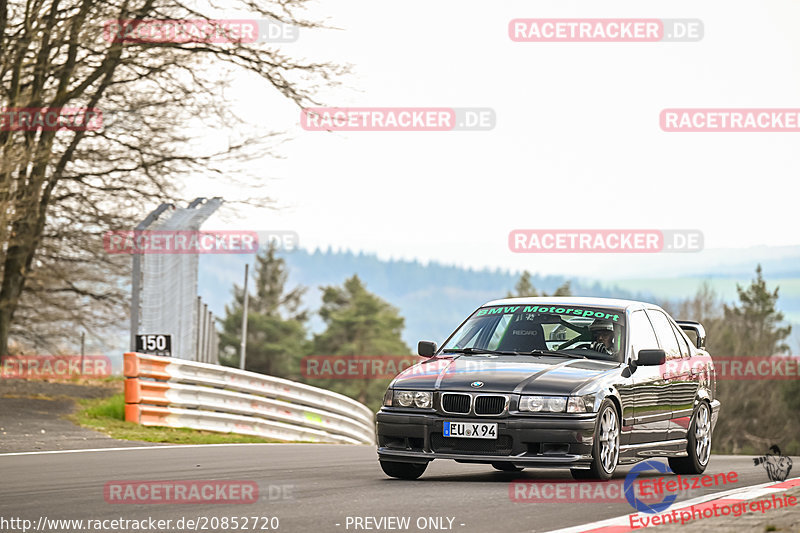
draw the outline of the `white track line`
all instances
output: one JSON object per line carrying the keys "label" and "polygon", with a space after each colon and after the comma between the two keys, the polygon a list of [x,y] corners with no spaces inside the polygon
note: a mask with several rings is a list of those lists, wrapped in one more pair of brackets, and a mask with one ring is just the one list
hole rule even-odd
{"label": "white track line", "polygon": [[[316,446],[323,445],[319,443],[222,443],[218,444],[173,445],[167,444],[157,444],[150,446],[138,446],[106,448],[43,451],[23,452],[0,453],[0,457],[13,456],[40,455],[77,453],[118,451],[139,450],[172,449],[198,448],[219,447],[234,446],[238,447],[245,446],[278,446],[289,445],[294,446],[300,444],[310,444]],[[348,444],[329,444],[332,446],[359,446]]]}

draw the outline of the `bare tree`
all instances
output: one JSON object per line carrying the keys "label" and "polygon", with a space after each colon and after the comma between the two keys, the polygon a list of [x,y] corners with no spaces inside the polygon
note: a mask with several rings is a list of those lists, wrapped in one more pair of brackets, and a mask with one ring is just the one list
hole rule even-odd
{"label": "bare tree", "polygon": [[[216,43],[200,39],[190,42],[127,42],[104,35],[104,24],[112,20],[173,19],[219,19],[220,8],[210,3],[204,11],[175,0],[0,0],[0,104],[4,108],[99,108],[104,116],[101,130],[0,131],[0,282],[0,354],[6,353],[13,323],[15,334],[46,338],[27,323],[74,319],[91,329],[124,312],[123,278],[128,264],[123,258],[104,255],[99,237],[107,230],[131,229],[148,207],[177,196],[181,177],[192,175],[226,179],[225,165],[268,155],[276,134],[254,138],[241,135],[216,153],[200,153],[194,146],[192,124],[223,131],[244,122],[233,114],[221,94],[229,79],[208,66],[255,73],[270,88],[301,107],[320,103],[314,98],[320,87],[333,83],[345,69],[331,63],[292,59],[273,46],[255,43]],[[234,0],[226,6],[232,13],[250,12],[253,18],[269,18],[306,29],[320,26],[300,16],[308,0]]]}

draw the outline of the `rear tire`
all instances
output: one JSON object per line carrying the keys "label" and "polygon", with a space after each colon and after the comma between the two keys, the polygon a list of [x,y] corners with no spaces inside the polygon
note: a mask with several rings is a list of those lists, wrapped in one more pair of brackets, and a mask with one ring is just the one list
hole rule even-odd
{"label": "rear tire", "polygon": [[687,436],[688,443],[687,447],[688,457],[668,457],[668,464],[674,473],[687,475],[702,474],[706,469],[710,458],[711,446],[711,416],[710,409],[705,402],[701,402],[696,409]]}
{"label": "rear tire", "polygon": [[391,477],[408,480],[414,480],[418,478],[423,474],[427,467],[427,463],[409,463],[389,461],[380,460],[380,465],[385,474]]}
{"label": "rear tire", "polygon": [[495,463],[491,463],[491,466],[497,470],[504,472],[519,472],[523,471],[523,468],[517,467],[511,463],[499,462]]}

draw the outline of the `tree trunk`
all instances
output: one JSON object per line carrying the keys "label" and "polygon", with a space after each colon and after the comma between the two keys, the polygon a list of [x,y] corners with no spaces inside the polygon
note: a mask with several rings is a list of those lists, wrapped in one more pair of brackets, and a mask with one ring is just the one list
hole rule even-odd
{"label": "tree trunk", "polygon": [[35,249],[34,243],[38,240],[33,234],[36,225],[31,219],[18,221],[14,225],[14,234],[18,237],[9,245],[7,254],[4,263],[2,285],[0,289],[0,355],[8,355],[8,346],[10,326],[24,286],[27,273],[30,267]]}

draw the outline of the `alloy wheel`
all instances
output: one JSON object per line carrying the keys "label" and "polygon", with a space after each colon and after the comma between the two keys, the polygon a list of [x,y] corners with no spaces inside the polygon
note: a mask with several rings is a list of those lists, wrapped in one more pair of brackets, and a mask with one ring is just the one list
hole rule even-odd
{"label": "alloy wheel", "polygon": [[695,428],[696,456],[701,465],[705,465],[709,459],[711,447],[711,425],[708,407],[705,403],[701,403],[698,408],[695,423]]}
{"label": "alloy wheel", "polygon": [[612,472],[615,468],[618,460],[619,452],[619,427],[616,414],[613,408],[609,407],[602,414],[600,426],[600,461],[601,465],[606,472]]}

